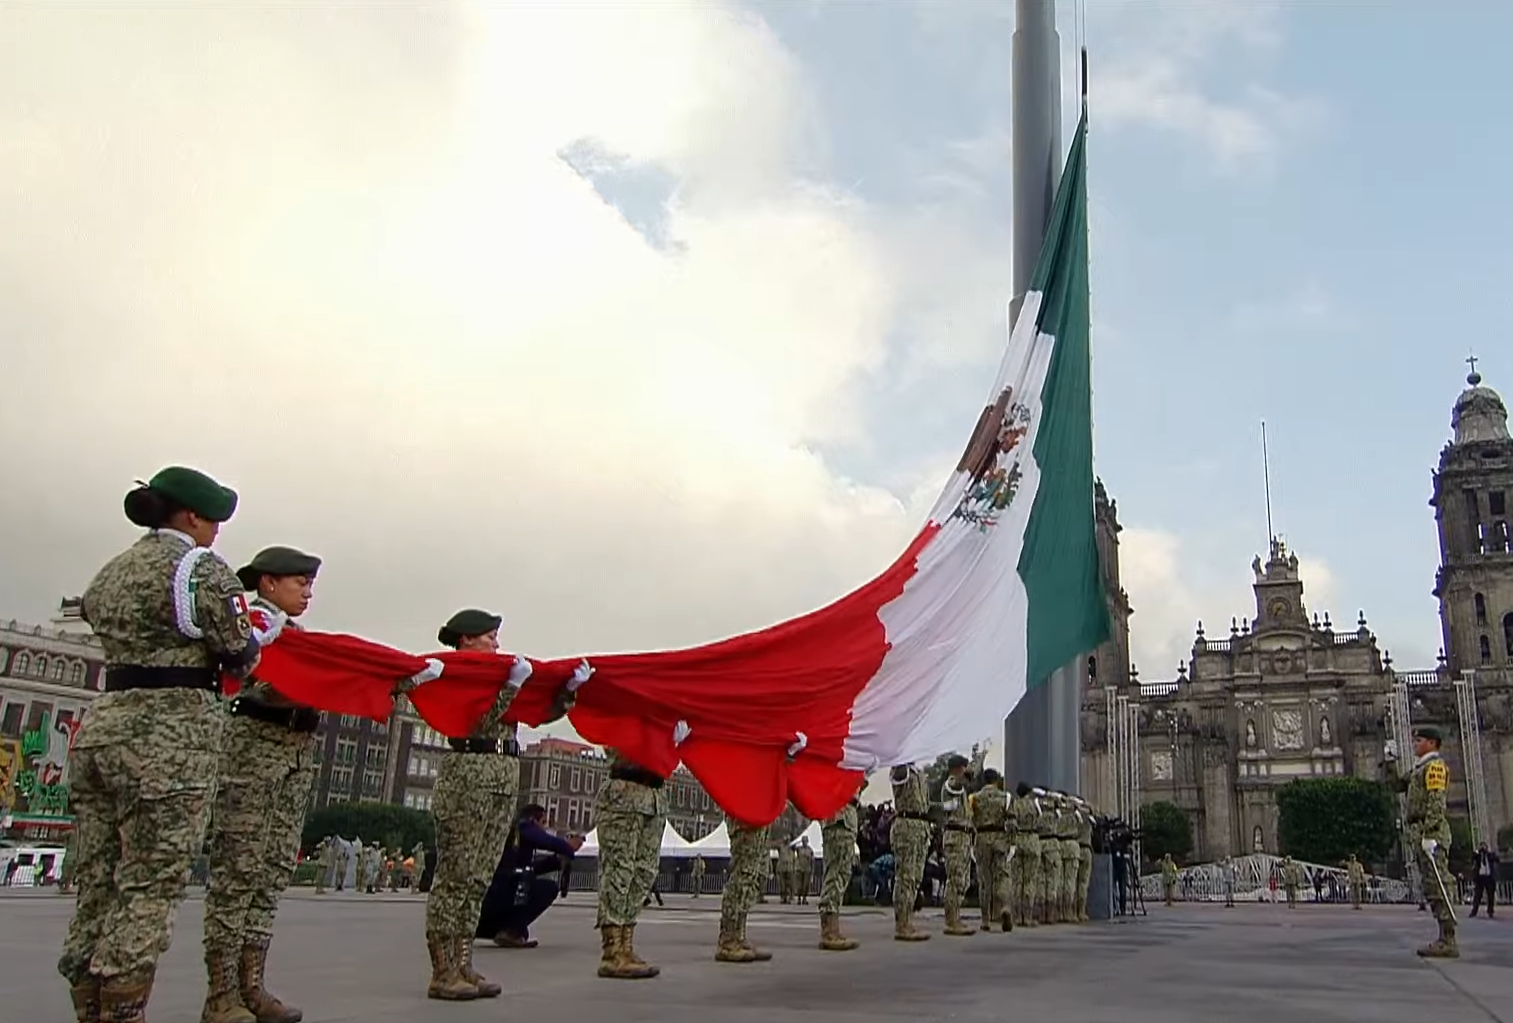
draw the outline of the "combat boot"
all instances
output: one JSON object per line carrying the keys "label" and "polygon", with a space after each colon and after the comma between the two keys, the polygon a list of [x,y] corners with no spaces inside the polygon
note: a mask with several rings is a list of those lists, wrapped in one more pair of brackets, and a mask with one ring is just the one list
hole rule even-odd
{"label": "combat boot", "polygon": [[621,927],[620,946],[625,960],[636,969],[645,972],[640,975],[648,978],[658,976],[660,972],[659,968],[648,963],[637,954],[634,947],[635,923]]}
{"label": "combat boot", "polygon": [[100,982],[98,978],[88,975],[82,980],[70,985],[70,998],[76,1013],[76,1023],[98,1023],[100,1015]]}
{"label": "combat boot", "polygon": [[736,922],[722,918],[715,956],[716,961],[731,963],[748,963],[757,961],[755,950],[745,947],[742,943],[739,928]]}
{"label": "combat boot", "polygon": [[208,984],[207,996],[201,1013],[201,1023],[257,1023],[256,1016],[242,1003],[239,964],[230,952],[219,949],[206,949],[205,956]]}
{"label": "combat boot", "polygon": [[740,947],[750,953],[755,961],[770,961],[773,957],[772,953],[754,946],[749,940],[746,933],[747,923],[747,918],[743,915],[739,922],[736,931]]}
{"label": "combat boot", "polygon": [[859,942],[843,935],[841,930],[839,913],[821,913],[820,919],[821,929],[821,938],[818,946],[821,950],[836,951],[849,951],[859,947]]}
{"label": "combat boot", "polygon": [[240,991],[242,1003],[254,1016],[258,1023],[301,1023],[303,1016],[301,1009],[286,1005],[263,986],[270,939],[264,938],[243,947],[240,960]]}
{"label": "combat boot", "polygon": [[154,968],[150,967],[133,973],[110,978],[100,983],[100,994],[99,1023],[145,1023],[145,1007],[149,1001],[154,979]]}
{"label": "combat boot", "polygon": [[502,986],[483,977],[473,968],[472,959],[474,940],[471,935],[456,939],[455,952],[459,975],[469,984],[474,987],[481,998],[489,998],[498,997],[502,992]]}
{"label": "combat boot", "polygon": [[944,933],[949,936],[971,936],[975,934],[974,930],[964,925],[959,907],[947,907],[945,915],[945,924]]}
{"label": "combat boot", "polygon": [[479,997],[477,988],[460,975],[455,959],[455,942],[446,936],[432,932],[427,934],[427,944],[431,962],[432,972],[427,991],[428,998],[443,1000],[472,1000]]}
{"label": "combat boot", "polygon": [[1459,952],[1456,940],[1456,929],[1453,921],[1448,922],[1440,921],[1439,926],[1439,936],[1428,945],[1417,950],[1417,955],[1426,958],[1459,958]]}
{"label": "combat boot", "polygon": [[895,932],[894,937],[895,941],[917,942],[929,940],[930,935],[916,929],[913,925],[913,918],[912,907],[902,906],[895,903]]}

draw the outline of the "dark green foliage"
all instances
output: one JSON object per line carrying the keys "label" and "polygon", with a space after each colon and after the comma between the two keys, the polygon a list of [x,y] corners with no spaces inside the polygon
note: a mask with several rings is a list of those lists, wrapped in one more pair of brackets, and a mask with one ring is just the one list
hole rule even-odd
{"label": "dark green foliage", "polygon": [[1451,835],[1451,847],[1449,853],[1449,866],[1452,873],[1459,875],[1468,872],[1471,866],[1475,846],[1473,842],[1469,819],[1462,817],[1449,817]]}
{"label": "dark green foliage", "polygon": [[1191,853],[1193,841],[1191,823],[1186,813],[1169,801],[1156,801],[1141,807],[1139,826],[1142,835],[1141,844],[1142,854],[1151,862],[1159,860],[1169,853],[1180,863]]}
{"label": "dark green foliage", "polygon": [[1382,782],[1351,777],[1294,780],[1277,790],[1280,852],[1306,862],[1335,867],[1353,853],[1365,864],[1377,864],[1387,860],[1398,842],[1396,803],[1392,791]]}
{"label": "dark green foliage", "polygon": [[1497,833],[1497,840],[1496,845],[1499,851],[1504,852],[1513,852],[1513,824],[1508,824],[1501,827]]}
{"label": "dark green foliage", "polygon": [[409,852],[418,840],[428,848],[434,848],[434,821],[429,813],[406,807],[386,803],[365,802],[335,804],[313,812],[307,817],[302,836],[302,847],[308,854],[328,835],[336,835],[349,840],[359,836],[367,845],[377,840],[385,849]]}

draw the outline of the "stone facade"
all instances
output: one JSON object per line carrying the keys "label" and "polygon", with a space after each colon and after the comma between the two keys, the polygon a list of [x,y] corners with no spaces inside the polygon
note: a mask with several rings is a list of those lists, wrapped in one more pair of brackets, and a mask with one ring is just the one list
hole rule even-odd
{"label": "stone facade", "polygon": [[1513,818],[1513,557],[1507,505],[1513,497],[1513,454],[1502,400],[1473,373],[1452,414],[1453,437],[1441,455],[1433,490],[1442,557],[1435,592],[1440,601],[1445,652],[1436,668],[1399,672],[1360,613],[1352,626],[1306,610],[1296,555],[1274,540],[1266,561],[1253,560],[1254,617],[1231,620],[1228,637],[1209,638],[1200,621],[1189,658],[1172,681],[1142,684],[1132,669],[1110,673],[1101,663],[1127,650],[1129,605],[1118,586],[1117,517],[1100,515],[1100,544],[1115,617],[1115,633],[1084,696],[1082,720],[1083,788],[1096,806],[1114,806],[1107,706],[1110,695],[1126,697],[1137,709],[1139,802],[1170,801],[1185,810],[1193,824],[1194,861],[1277,849],[1276,788],[1296,778],[1348,775],[1380,779],[1390,694],[1395,680],[1408,685],[1411,722],[1442,727],[1453,780],[1450,796],[1452,814],[1468,815],[1467,766],[1461,750],[1462,725],[1454,681],[1473,671],[1486,807],[1482,816],[1492,832]]}

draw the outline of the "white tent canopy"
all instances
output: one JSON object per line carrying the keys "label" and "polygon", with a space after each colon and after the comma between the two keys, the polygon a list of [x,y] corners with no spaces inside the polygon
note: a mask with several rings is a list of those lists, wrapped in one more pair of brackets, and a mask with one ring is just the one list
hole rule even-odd
{"label": "white tent canopy", "polygon": [[730,838],[726,823],[722,821],[712,832],[700,839],[690,844],[691,855],[701,855],[711,857],[728,857],[730,853]]}
{"label": "white tent canopy", "polygon": [[[690,858],[700,854],[703,850],[696,848],[680,835],[670,822],[665,822],[661,840],[660,855],[664,857],[677,858]],[[599,853],[599,842],[596,827],[586,835],[583,844],[578,853],[580,857],[597,857]]]}

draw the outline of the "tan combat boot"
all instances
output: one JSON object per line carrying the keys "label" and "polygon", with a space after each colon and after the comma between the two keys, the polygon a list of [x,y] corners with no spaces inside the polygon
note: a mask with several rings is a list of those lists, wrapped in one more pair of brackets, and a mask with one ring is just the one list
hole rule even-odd
{"label": "tan combat boot", "polygon": [[916,942],[928,940],[930,935],[916,929],[913,925],[913,916],[912,907],[901,906],[895,903],[895,932],[894,937],[896,941]]}
{"label": "tan combat boot", "polygon": [[1459,958],[1459,952],[1455,934],[1456,930],[1454,922],[1439,922],[1439,936],[1428,945],[1417,950],[1418,956],[1426,958]]}
{"label": "tan combat boot", "polygon": [[747,917],[743,915],[737,927],[739,945],[753,956],[753,961],[768,962],[773,958],[773,953],[755,946],[749,941],[747,934]]}
{"label": "tan combat boot", "polygon": [[657,977],[660,973],[660,968],[645,962],[635,951],[634,940],[636,924],[624,925],[621,930],[620,945],[625,960],[636,969],[644,972],[634,979]]}
{"label": "tan combat boot", "polygon": [[240,961],[240,992],[242,1004],[252,1013],[258,1023],[301,1023],[303,1016],[301,1009],[286,1005],[263,986],[270,939],[264,938],[242,947]]}
{"label": "tan combat boot", "polygon": [[205,956],[208,984],[207,996],[201,1013],[201,1023],[257,1023],[255,1015],[242,1003],[239,963],[232,953],[219,949],[206,949]]}
{"label": "tan combat boot", "polygon": [[84,979],[70,985],[70,998],[76,1014],[76,1023],[98,1023],[100,1015],[100,982],[98,978],[87,975]]}
{"label": "tan combat boot", "polygon": [[502,986],[484,978],[473,968],[472,959],[474,940],[470,935],[456,939],[456,960],[459,974],[464,980],[475,988],[480,998],[498,997],[502,992]]}
{"label": "tan combat boot", "polygon": [[964,924],[959,907],[947,907],[944,933],[949,936],[973,936],[976,932]]}
{"label": "tan combat boot", "polygon": [[841,929],[839,913],[822,913],[820,917],[821,929],[821,939],[818,947],[823,950],[832,951],[847,951],[857,949],[860,943],[854,939],[844,936]]}
{"label": "tan combat boot", "polygon": [[722,918],[715,956],[716,961],[730,963],[748,963],[757,961],[755,951],[743,946],[739,929],[737,923]]}
{"label": "tan combat boot", "polygon": [[150,998],[154,980],[154,967],[107,979],[101,982],[100,992],[99,1023],[145,1023],[145,1008]]}
{"label": "tan combat boot", "polygon": [[443,1000],[472,1000],[478,998],[478,990],[461,976],[455,961],[455,942],[446,936],[432,932],[427,934],[427,944],[431,962],[432,972],[427,991],[428,998]]}

